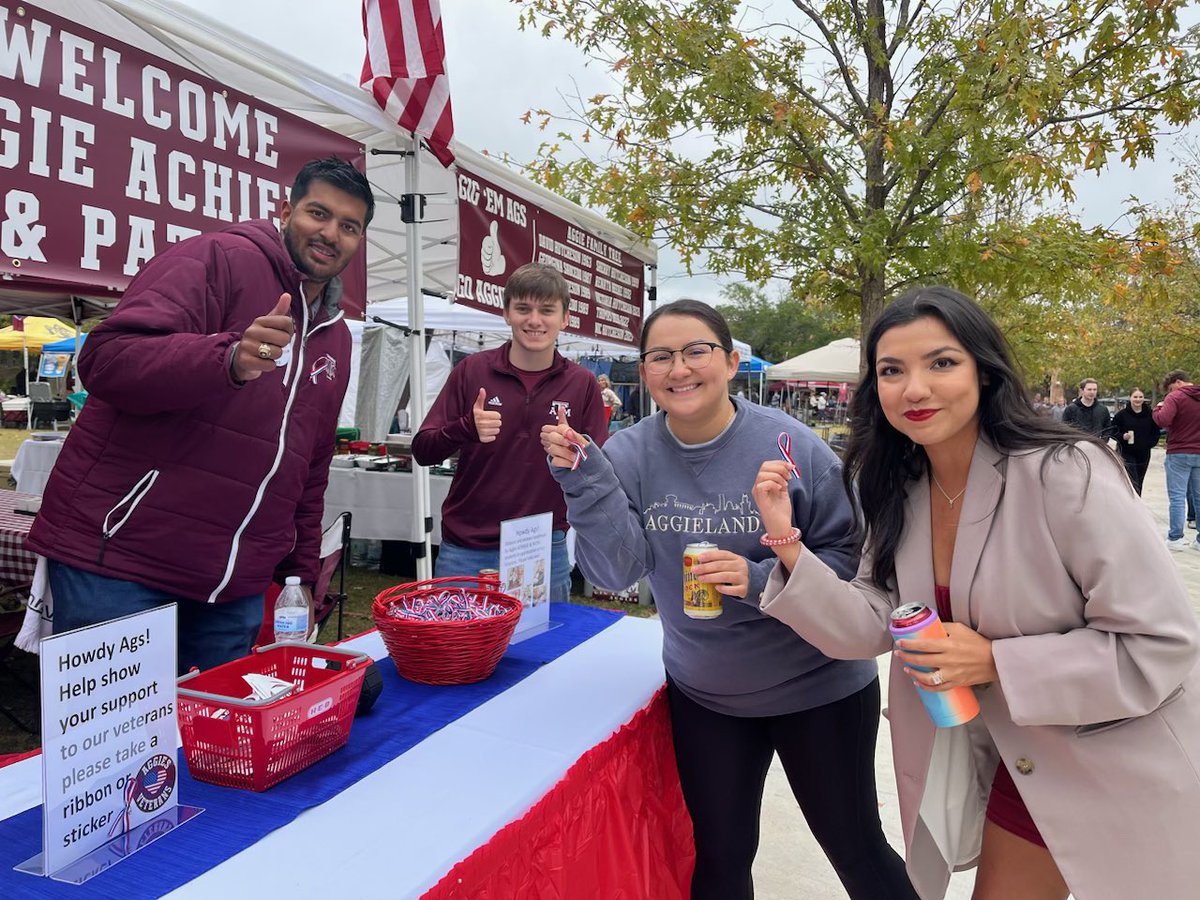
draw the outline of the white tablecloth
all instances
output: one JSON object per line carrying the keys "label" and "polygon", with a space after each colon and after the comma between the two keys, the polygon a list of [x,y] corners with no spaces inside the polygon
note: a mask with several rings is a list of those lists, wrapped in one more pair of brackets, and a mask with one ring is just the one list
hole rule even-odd
{"label": "white tablecloth", "polygon": [[[352,513],[352,535],[353,539],[419,541],[423,539],[421,530],[413,519],[413,474],[404,472],[373,472],[359,468],[331,468],[329,481],[325,496],[324,527],[328,527],[341,512],[348,510]],[[432,543],[441,544],[441,509],[452,481],[451,476],[430,476],[431,513],[433,518]]]}
{"label": "white tablecloth", "polygon": [[57,460],[64,442],[60,439],[55,440],[26,440],[19,447],[12,466],[12,476],[19,492],[42,495],[51,471]]}
{"label": "white tablecloth", "polygon": [[[647,704],[665,681],[661,658],[661,627],[657,620],[626,617],[433,735],[330,800],[314,808],[166,897],[187,898],[285,896],[292,900],[350,897],[416,898],[431,887],[458,862],[531,807],[556,784],[579,757],[612,734]],[[40,756],[0,769],[0,819],[40,804]],[[377,632],[371,632],[343,646],[362,648],[391,666]],[[26,876],[9,871],[0,875],[0,887],[18,888]],[[280,866],[281,858],[299,863]]]}

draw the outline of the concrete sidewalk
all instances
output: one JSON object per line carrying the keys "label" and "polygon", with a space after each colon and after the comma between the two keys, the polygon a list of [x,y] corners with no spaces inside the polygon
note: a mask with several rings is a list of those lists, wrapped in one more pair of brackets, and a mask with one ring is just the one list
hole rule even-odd
{"label": "concrete sidewalk", "polygon": [[[755,895],[762,900],[833,900],[847,896],[830,865],[808,830],[777,759],[769,774],[764,797],[760,847],[754,867]],[[903,841],[892,764],[888,723],[884,718],[881,723],[876,759],[880,811],[886,835],[897,851],[903,853]],[[1162,449],[1155,449],[1145,482],[1143,498],[1158,524],[1160,536],[1166,540],[1168,512]],[[1170,554],[1183,575],[1194,611],[1200,616],[1200,552],[1190,551]],[[974,882],[974,872],[963,872],[953,876],[947,896],[951,900],[969,900]],[[885,699],[889,661],[886,656],[880,658],[880,674]],[[1118,555],[1122,547],[1104,548]],[[1188,529],[1187,536],[1194,539],[1198,532]]]}

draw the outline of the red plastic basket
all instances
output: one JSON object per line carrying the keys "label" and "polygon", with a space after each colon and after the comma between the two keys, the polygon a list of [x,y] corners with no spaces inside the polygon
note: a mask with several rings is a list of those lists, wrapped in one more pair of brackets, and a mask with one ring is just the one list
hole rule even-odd
{"label": "red plastic basket", "polygon": [[[202,672],[187,673],[178,680],[178,720],[190,774],[200,781],[263,792],[346,744],[369,659],[367,655],[330,647],[288,642],[257,648],[251,655]],[[241,676],[254,673],[272,676],[297,685],[278,698],[245,700],[250,688]]]}
{"label": "red plastic basket", "polygon": [[[473,576],[442,578],[400,585],[385,590],[376,597],[372,608],[373,618],[399,674],[410,681],[438,685],[466,684],[481,681],[491,675],[505,651],[522,612],[522,603],[512,596],[502,593],[494,580]],[[394,604],[421,597],[427,597],[455,587],[473,599],[507,607],[508,611],[501,615],[483,619],[462,621],[429,621],[390,616],[387,609]]]}

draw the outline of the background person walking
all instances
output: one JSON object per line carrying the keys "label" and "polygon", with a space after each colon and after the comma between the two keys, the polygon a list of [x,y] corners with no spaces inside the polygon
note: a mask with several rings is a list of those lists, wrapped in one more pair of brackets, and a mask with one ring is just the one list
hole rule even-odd
{"label": "background person walking", "polygon": [[1190,548],[1200,551],[1200,536],[1190,541],[1185,532],[1186,511],[1189,500],[1194,511],[1200,502],[1200,387],[1191,383],[1183,371],[1175,369],[1164,377],[1164,389],[1169,393],[1153,412],[1153,420],[1168,432],[1165,467],[1169,507],[1169,524],[1167,543],[1171,550],[1180,551]]}
{"label": "background person walking", "polygon": [[1113,417],[1113,432],[1120,454],[1135,490],[1141,496],[1145,474],[1149,465],[1152,448],[1158,444],[1161,436],[1161,429],[1154,420],[1143,391],[1135,387],[1130,396],[1128,404]]}
{"label": "background person walking", "polygon": [[1079,395],[1074,402],[1065,407],[1062,418],[1063,423],[1071,425],[1102,440],[1106,440],[1112,436],[1112,424],[1110,411],[1102,404],[1097,402],[1098,384],[1095,379],[1087,378],[1079,383]]}

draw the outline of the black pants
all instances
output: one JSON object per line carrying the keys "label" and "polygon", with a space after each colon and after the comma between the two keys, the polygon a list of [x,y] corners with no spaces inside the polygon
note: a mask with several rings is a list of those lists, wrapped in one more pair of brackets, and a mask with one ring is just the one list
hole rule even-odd
{"label": "black pants", "polygon": [[810,829],[834,867],[849,896],[855,900],[917,900],[900,858],[885,840],[880,823],[874,775],[874,759],[880,709],[879,680],[847,698],[810,710],[776,717],[744,718],[715,713],[690,700],[668,677],[668,694],[676,757],[684,798],[692,819],[697,858],[691,889],[691,900],[748,900],[753,897],[751,867],[758,846],[762,793],[773,754],[777,752]]}
{"label": "black pants", "polygon": [[1141,451],[1127,450],[1122,447],[1121,454],[1123,462],[1132,484],[1138,496],[1142,494],[1144,478],[1149,466],[1151,455],[1150,450]]}

